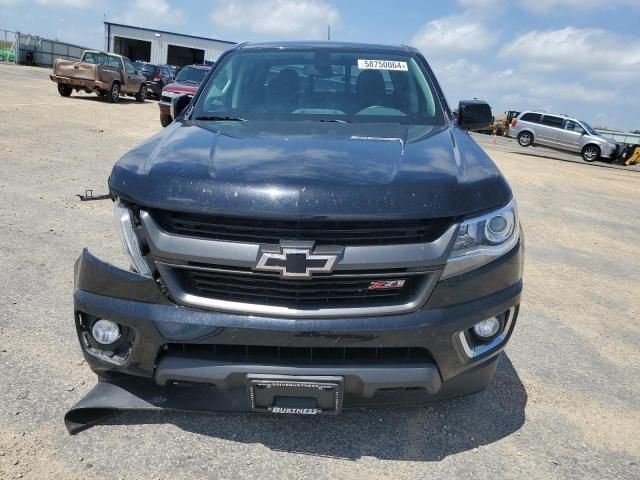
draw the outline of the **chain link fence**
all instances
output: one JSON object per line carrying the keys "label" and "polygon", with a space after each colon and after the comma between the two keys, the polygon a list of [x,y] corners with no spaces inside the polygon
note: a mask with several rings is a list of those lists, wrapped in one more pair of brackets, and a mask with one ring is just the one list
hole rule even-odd
{"label": "chain link fence", "polygon": [[17,36],[16,32],[0,29],[0,62],[9,62],[16,63],[16,52]]}
{"label": "chain link fence", "polygon": [[87,49],[86,47],[23,33],[0,29],[0,62],[8,62],[45,67],[52,67],[56,58],[62,58],[70,60],[76,60],[81,58],[83,51]]}
{"label": "chain link fence", "polygon": [[88,48],[68,43],[17,32],[17,43],[16,62],[20,64],[35,65],[43,67],[52,67],[56,58],[62,58],[70,60],[77,60],[81,58],[82,52]]}

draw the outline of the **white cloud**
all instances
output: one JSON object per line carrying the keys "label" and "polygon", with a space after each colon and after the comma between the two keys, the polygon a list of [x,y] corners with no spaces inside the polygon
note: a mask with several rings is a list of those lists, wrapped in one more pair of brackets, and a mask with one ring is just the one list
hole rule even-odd
{"label": "white cloud", "polygon": [[[640,1],[636,0],[520,0],[522,6],[531,11],[539,13],[560,12],[566,14],[566,9],[570,8],[589,9],[606,9],[618,7],[640,7]],[[469,2],[474,0],[465,0]]]}
{"label": "white cloud", "polygon": [[505,2],[502,0],[458,0],[458,3],[464,7],[468,8],[477,9],[491,9],[503,6]]}
{"label": "white cloud", "polygon": [[454,53],[476,52],[484,50],[494,45],[498,40],[499,34],[490,30],[487,26],[480,22],[473,20],[470,15],[465,14],[441,18],[426,23],[419,32],[411,38],[411,43],[422,51],[428,58],[434,55],[444,55]]}
{"label": "white cloud", "polygon": [[93,5],[93,0],[34,0],[37,4],[45,6],[50,6],[57,7],[55,6],[70,7],[87,7]]}
{"label": "white cloud", "polygon": [[333,27],[341,22],[338,10],[323,0],[218,0],[211,16],[211,20],[218,29],[229,32],[252,33],[257,35],[278,38],[299,39],[322,39],[326,37],[327,27],[330,23]]}
{"label": "white cloud", "polygon": [[476,97],[488,101],[496,113],[510,109],[539,109],[550,112],[563,113],[590,118],[589,111],[600,110],[603,104],[610,108],[601,111],[609,112],[618,109],[612,105],[622,106],[624,98],[620,91],[600,86],[599,82],[587,81],[581,78],[576,78],[568,81],[558,77],[524,71],[516,65],[503,69],[493,69],[478,63],[461,58],[453,61],[442,60],[431,63],[439,81],[445,91],[451,107],[455,108],[459,100]]}
{"label": "white cloud", "polygon": [[173,25],[180,25],[184,23],[184,15],[181,9],[174,8],[165,0],[135,0],[132,5],[128,5],[124,13],[115,17],[115,21],[133,25],[152,25],[156,26]]}
{"label": "white cloud", "polygon": [[564,71],[580,77],[622,72],[640,83],[640,40],[636,37],[627,38],[605,30],[592,28],[584,29],[566,27],[559,30],[532,31],[518,37],[503,48],[500,54],[504,59],[512,59],[532,68],[553,71]]}

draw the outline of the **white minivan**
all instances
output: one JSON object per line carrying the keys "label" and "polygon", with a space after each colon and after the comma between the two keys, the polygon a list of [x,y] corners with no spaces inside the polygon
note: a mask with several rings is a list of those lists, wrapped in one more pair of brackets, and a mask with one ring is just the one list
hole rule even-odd
{"label": "white minivan", "polygon": [[509,136],[517,139],[519,144],[523,147],[538,145],[560,149],[581,154],[585,161],[592,162],[601,158],[615,159],[619,152],[619,145],[615,140],[603,136],[595,131],[588,123],[564,116],[528,111],[520,113],[512,122],[509,128]]}

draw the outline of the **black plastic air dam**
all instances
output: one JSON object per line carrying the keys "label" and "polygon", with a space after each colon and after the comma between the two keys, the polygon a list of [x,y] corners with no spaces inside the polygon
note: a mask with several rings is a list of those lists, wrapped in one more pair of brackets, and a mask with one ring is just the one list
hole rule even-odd
{"label": "black plastic air dam", "polygon": [[[101,379],[97,385],[66,413],[64,420],[69,434],[76,434],[97,424],[105,422],[119,412],[170,411],[181,411],[231,413],[254,413],[249,402],[246,388],[242,387],[219,390],[215,385],[190,383],[168,386],[160,386],[152,379],[128,375],[112,379]],[[430,394],[425,390],[379,391],[371,399],[345,392],[343,409],[378,407],[389,407],[394,405],[415,406],[479,392],[486,388],[494,375],[500,355],[496,355],[482,364],[444,382],[435,394]]]}

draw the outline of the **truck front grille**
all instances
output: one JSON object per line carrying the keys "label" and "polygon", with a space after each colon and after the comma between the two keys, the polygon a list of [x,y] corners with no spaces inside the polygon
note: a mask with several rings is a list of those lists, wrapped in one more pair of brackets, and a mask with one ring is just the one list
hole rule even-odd
{"label": "truck front grille", "polygon": [[256,364],[281,365],[355,365],[378,364],[407,364],[428,363],[433,361],[427,349],[416,347],[387,347],[383,348],[361,347],[297,347],[250,345],[198,344],[173,343],[165,345],[165,349],[169,354],[213,361]]}
{"label": "truck front grille", "polygon": [[[257,273],[250,271],[211,271],[181,268],[175,270],[176,275],[186,293],[200,297],[261,305],[278,306],[302,309],[316,309],[342,307],[350,308],[402,304],[409,302],[415,295],[418,288],[425,281],[425,274],[394,273],[391,278],[387,275],[371,273],[354,276],[316,276],[308,280],[284,279],[277,274]],[[405,283],[401,288],[379,289],[370,288],[375,281],[402,279]]]}
{"label": "truck front grille", "polygon": [[282,240],[294,240],[313,241],[318,245],[364,246],[369,245],[387,245],[431,242],[440,237],[448,228],[452,222],[451,218],[408,220],[286,220],[229,216],[209,215],[155,210],[150,212],[153,218],[166,232],[176,235],[214,240],[262,244],[277,244]]}

